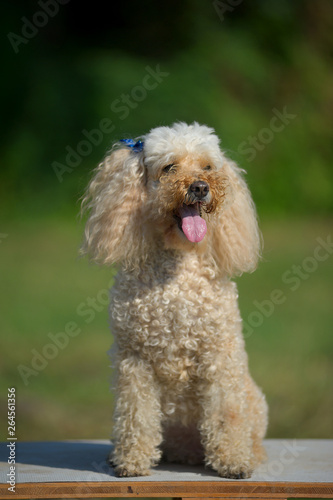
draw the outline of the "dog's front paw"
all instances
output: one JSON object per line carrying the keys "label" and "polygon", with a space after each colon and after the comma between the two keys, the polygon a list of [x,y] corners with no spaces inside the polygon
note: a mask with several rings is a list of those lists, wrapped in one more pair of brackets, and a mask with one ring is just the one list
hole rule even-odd
{"label": "dog's front paw", "polygon": [[118,477],[130,477],[145,476],[150,475],[150,473],[149,469],[143,469],[139,467],[131,465],[119,465],[115,467],[114,466],[115,475]]}
{"label": "dog's front paw", "polygon": [[229,466],[225,465],[218,468],[217,471],[220,477],[231,479],[245,479],[250,478],[253,471],[253,470],[241,465],[233,466]]}

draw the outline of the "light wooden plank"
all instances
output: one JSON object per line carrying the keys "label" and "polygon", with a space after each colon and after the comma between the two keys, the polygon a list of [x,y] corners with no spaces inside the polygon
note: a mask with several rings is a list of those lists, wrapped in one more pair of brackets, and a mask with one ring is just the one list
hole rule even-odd
{"label": "light wooden plank", "polygon": [[176,482],[138,482],[126,481],[121,484],[112,482],[108,483],[76,483],[32,483],[18,484],[14,495],[0,484],[0,498],[6,499],[15,497],[24,499],[39,498],[59,498],[64,497],[69,498],[138,497],[175,497],[187,499],[192,498],[227,498],[231,499],[242,498],[260,499],[309,498],[333,498],[333,484],[321,483],[312,484],[288,483],[253,483],[249,482],[245,484],[239,481],[232,481],[228,484],[216,482],[192,482],[188,483]]}

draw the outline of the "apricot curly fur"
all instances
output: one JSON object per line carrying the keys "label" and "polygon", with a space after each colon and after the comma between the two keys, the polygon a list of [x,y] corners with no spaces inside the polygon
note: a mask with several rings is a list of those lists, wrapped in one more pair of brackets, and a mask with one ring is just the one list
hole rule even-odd
{"label": "apricot curly fur", "polygon": [[[240,479],[248,477],[265,455],[262,442],[267,426],[267,406],[263,395],[250,376],[237,300],[237,287],[230,277],[255,269],[260,253],[260,236],[254,204],[240,169],[224,155],[219,146],[219,140],[211,128],[197,124],[176,123],[172,126],[154,128],[144,138],[143,152],[135,152],[118,144],[97,168],[83,201],[83,209],[89,213],[82,250],[99,263],[118,265],[118,272],[111,293],[110,315],[111,329],[115,339],[112,355],[116,372],[116,399],[113,430],[114,448],[111,459],[119,477],[145,475],[162,459],[196,464],[203,461],[223,477]],[[207,230],[201,242],[190,242],[182,213],[186,204],[193,220],[205,219]]]}

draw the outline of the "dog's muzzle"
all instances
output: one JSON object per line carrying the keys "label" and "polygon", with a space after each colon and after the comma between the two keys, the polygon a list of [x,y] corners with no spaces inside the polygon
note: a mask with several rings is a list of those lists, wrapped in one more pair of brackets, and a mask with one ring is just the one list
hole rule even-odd
{"label": "dog's muzzle", "polygon": [[188,188],[183,205],[179,207],[178,212],[176,216],[179,228],[190,242],[195,243],[202,241],[207,231],[206,221],[202,218],[201,205],[207,203],[209,196],[209,186],[207,182],[199,180],[192,183]]}

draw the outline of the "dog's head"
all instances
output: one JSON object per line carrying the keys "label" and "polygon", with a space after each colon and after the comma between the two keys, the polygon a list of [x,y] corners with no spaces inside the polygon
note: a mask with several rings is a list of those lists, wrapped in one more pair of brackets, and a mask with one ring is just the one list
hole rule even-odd
{"label": "dog's head", "polygon": [[158,249],[169,248],[181,251],[197,251],[208,256],[222,272],[230,275],[251,270],[255,267],[259,252],[259,235],[254,207],[250,194],[237,166],[225,158],[219,146],[219,140],[211,128],[197,124],[176,123],[171,127],[159,127],[152,130],[140,141],[123,141],[123,146],[114,150],[98,168],[88,188],[84,204],[91,212],[87,223],[83,251],[91,254],[95,260],[105,263],[121,261],[128,265],[139,265],[141,258]]}
{"label": "dog's head", "polygon": [[189,249],[195,245],[200,246],[206,246],[212,232],[213,215],[220,211],[227,200],[230,189],[227,177],[223,169],[224,160],[218,145],[218,139],[211,128],[195,124],[189,126],[183,123],[178,123],[171,127],[162,127],[152,130],[145,139],[144,154],[143,162],[146,173],[147,205],[149,206],[149,217],[156,221],[154,226],[167,247],[182,249]]}

